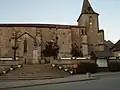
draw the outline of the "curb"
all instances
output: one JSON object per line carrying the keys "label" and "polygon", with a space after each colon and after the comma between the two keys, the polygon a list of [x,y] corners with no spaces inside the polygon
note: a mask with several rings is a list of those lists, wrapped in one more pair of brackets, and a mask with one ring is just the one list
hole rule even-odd
{"label": "curb", "polygon": [[70,76],[63,77],[65,76],[61,77],[63,76],[59,77],[55,77],[45,78],[38,79],[40,78],[35,78],[31,79],[33,78],[29,79],[21,79],[23,78],[19,79],[21,78],[13,79],[0,79],[0,80],[4,80],[5,81],[0,81],[1,82],[16,81],[20,81],[25,80],[23,81],[34,80],[44,80],[55,79],[66,78]]}
{"label": "curb", "polygon": [[97,74],[94,76],[92,77],[101,77],[112,76],[118,74],[120,74],[120,72],[112,72],[114,73],[109,73],[101,74]]}
{"label": "curb", "polygon": [[70,83],[83,81],[87,81],[101,79],[99,78],[93,78],[89,79],[85,79],[79,80],[75,80],[71,81],[73,80],[69,81],[62,81],[58,82],[46,83],[37,84],[31,85],[26,85],[20,86],[10,87],[0,88],[0,90],[2,89],[3,90],[7,89],[8,90],[8,89],[19,88],[28,87],[37,86],[50,85],[55,84],[59,84],[63,83],[61,84],[66,83]]}

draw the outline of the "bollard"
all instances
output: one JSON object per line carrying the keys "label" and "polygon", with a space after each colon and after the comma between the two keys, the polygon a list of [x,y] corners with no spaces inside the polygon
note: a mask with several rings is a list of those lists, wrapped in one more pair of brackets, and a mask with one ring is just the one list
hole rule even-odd
{"label": "bollard", "polygon": [[55,64],[52,64],[52,67],[55,67]]}
{"label": "bollard", "polygon": [[68,70],[66,67],[65,69],[66,73]]}
{"label": "bollard", "polygon": [[89,80],[91,76],[90,72],[87,72],[87,77]]}
{"label": "bollard", "polygon": [[20,64],[18,64],[17,67],[20,68],[23,66]]}
{"label": "bollard", "polygon": [[61,65],[60,67],[59,65],[59,69],[62,69]]}
{"label": "bollard", "polygon": [[70,72],[71,76],[73,73],[73,71],[71,69]]}
{"label": "bollard", "polygon": [[10,71],[13,71],[15,69],[12,67],[10,67]]}
{"label": "bollard", "polygon": [[7,71],[3,70],[5,71],[1,71],[5,74]]}

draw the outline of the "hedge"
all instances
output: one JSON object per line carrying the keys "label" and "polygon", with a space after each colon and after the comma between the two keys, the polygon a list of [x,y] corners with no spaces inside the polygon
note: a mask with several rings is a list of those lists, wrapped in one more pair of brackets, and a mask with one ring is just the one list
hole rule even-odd
{"label": "hedge", "polygon": [[109,71],[115,72],[120,71],[120,63],[116,62],[112,62],[114,63],[109,63]]}
{"label": "hedge", "polygon": [[94,63],[81,63],[80,65],[79,63],[77,70],[76,68],[76,73],[83,74],[88,72],[92,73],[96,73],[98,70],[98,65]]}

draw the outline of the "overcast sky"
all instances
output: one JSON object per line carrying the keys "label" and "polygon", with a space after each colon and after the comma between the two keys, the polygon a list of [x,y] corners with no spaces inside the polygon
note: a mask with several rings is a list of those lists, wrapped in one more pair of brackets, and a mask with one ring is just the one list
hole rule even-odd
{"label": "overcast sky", "polygon": [[[77,20],[80,14],[83,2],[83,0],[0,0],[0,23],[45,23],[50,24],[48,23],[59,24],[72,24],[76,25],[77,24]],[[99,21],[100,29],[104,29],[105,31],[105,38],[106,40],[110,40],[114,42],[118,41],[120,38],[120,0],[88,0],[92,3],[91,4],[95,11],[99,13],[100,14],[99,19]]]}

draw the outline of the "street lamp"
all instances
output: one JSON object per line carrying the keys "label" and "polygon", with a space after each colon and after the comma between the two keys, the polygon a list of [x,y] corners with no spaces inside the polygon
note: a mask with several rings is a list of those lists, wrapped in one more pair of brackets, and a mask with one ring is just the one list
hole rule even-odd
{"label": "street lamp", "polygon": [[12,46],[11,46],[14,51],[13,61],[14,60],[16,60],[16,52],[18,48],[17,33],[19,32],[14,32],[12,38],[10,40]]}

